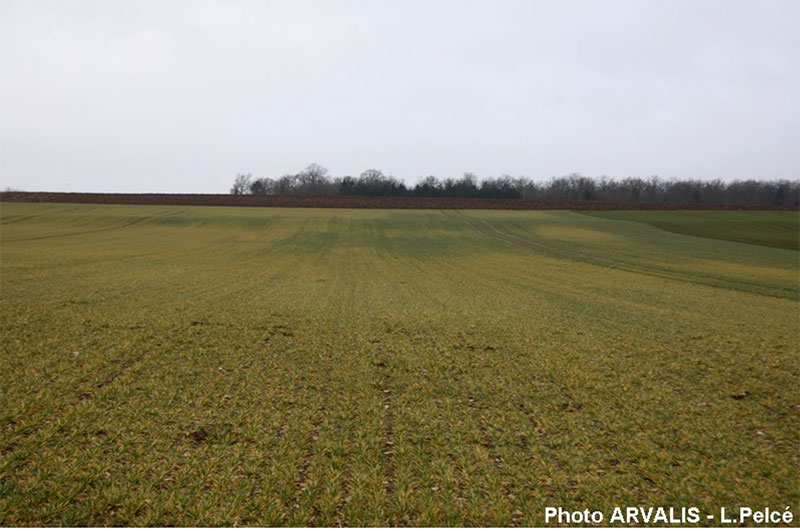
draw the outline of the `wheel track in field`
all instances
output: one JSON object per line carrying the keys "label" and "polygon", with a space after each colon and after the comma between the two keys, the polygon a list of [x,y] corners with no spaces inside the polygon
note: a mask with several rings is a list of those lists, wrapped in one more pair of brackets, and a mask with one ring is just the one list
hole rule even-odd
{"label": "wheel track in field", "polygon": [[[287,508],[290,522],[294,521],[302,494],[307,490],[309,474],[314,463],[314,459],[317,454],[315,447],[320,437],[323,425],[327,422],[326,418],[332,394],[334,361],[334,346],[333,341],[341,336],[342,318],[338,318],[331,341],[326,344],[323,359],[322,384],[320,392],[323,400],[312,416],[312,427],[304,443],[305,448],[294,485],[294,491]],[[341,495],[342,500],[336,507],[336,518],[341,520],[350,488],[347,474],[339,486],[345,493]],[[324,516],[315,498],[311,503],[311,514],[309,522],[303,522],[303,525],[320,525],[318,521]],[[342,298],[336,297],[337,307],[339,316],[344,315]],[[318,260],[319,256],[312,253],[308,253],[303,263],[312,260]],[[329,252],[333,249],[333,239],[328,239],[329,245],[322,251]],[[338,218],[328,218],[329,225],[339,223]]]}
{"label": "wheel track in field", "polygon": [[[308,476],[312,461],[316,454],[315,449],[315,445],[319,438],[322,424],[322,416],[325,412],[324,407],[317,410],[312,418],[312,428],[307,437],[303,445],[305,449],[300,465],[298,469],[297,477],[294,483],[294,492],[292,497],[289,502],[290,512],[293,518],[299,505],[299,498],[307,487]],[[312,513],[316,512],[312,507]]]}
{"label": "wheel track in field", "polygon": [[[384,478],[383,482],[384,490],[388,496],[393,495],[395,488],[395,484],[396,465],[394,456],[395,452],[394,447],[394,432],[395,416],[393,408],[393,392],[391,380],[385,359],[380,359],[376,365],[381,370],[381,403],[383,407],[383,418],[382,465]],[[378,353],[381,354],[382,350],[378,345]]]}
{"label": "wheel track in field", "polygon": [[114,370],[112,373],[101,381],[95,384],[94,387],[99,390],[105,388],[113,383],[131,367],[144,359],[147,353],[146,352],[142,352],[131,358],[126,360],[121,363],[118,369]]}
{"label": "wheel track in field", "polygon": [[[293,522],[296,516],[302,494],[307,490],[309,474],[314,463],[314,459],[317,454],[316,448],[328,410],[328,403],[332,394],[331,390],[333,381],[333,366],[334,360],[333,343],[326,343],[325,353],[323,358],[324,368],[322,372],[322,384],[320,392],[322,400],[312,416],[311,423],[311,428],[303,444],[304,451],[295,480],[293,494],[287,504],[287,508],[289,516],[289,522]],[[314,499],[311,504],[311,522],[303,522],[304,525],[319,525],[317,521],[322,516],[320,509]],[[341,329],[337,327],[333,337],[338,337]]]}
{"label": "wheel track in field", "polygon": [[[456,210],[453,214],[463,219],[468,226],[478,233],[515,246],[531,249],[536,249],[556,258],[638,274],[696,285],[702,285],[722,289],[732,289],[738,291],[772,297],[793,299],[797,293],[786,288],[772,287],[766,287],[760,284],[737,279],[722,278],[700,273],[689,274],[671,270],[658,270],[620,261],[587,254],[572,250],[568,250],[527,239],[502,231],[487,220],[471,218]],[[480,230],[472,220],[479,221],[487,230]],[[778,294],[764,292],[765,289],[776,290]]]}
{"label": "wheel track in field", "polygon": [[[468,398],[468,404],[479,430],[481,437],[481,444],[487,451],[492,462],[501,475],[507,477],[505,470],[505,463],[499,456],[494,442],[489,432],[485,416],[481,413],[488,409],[470,394]],[[527,509],[519,504],[516,492],[521,492],[528,488],[524,485],[516,484],[516,481],[504,481],[502,487],[504,496],[511,502],[512,507],[516,507],[512,514],[509,526],[514,527],[522,525],[525,521]],[[533,428],[537,441],[542,445],[546,436],[539,427],[537,421],[520,400],[522,397],[515,393],[508,399],[515,403],[508,411],[514,410],[528,422]],[[565,488],[574,496],[578,485],[566,463],[558,457],[551,455],[545,460],[539,453],[541,462],[554,466],[565,478]],[[583,409],[583,405],[577,402],[565,387],[557,381],[548,376],[549,383],[557,388],[565,401],[558,404],[558,408],[566,414],[576,413]],[[531,445],[529,451],[533,451],[536,446]],[[554,474],[548,474],[552,478]]]}
{"label": "wheel track in field", "polygon": [[373,363],[380,376],[377,388],[379,395],[382,412],[381,452],[380,460],[383,479],[382,484],[383,490],[387,497],[391,497],[395,491],[396,466],[394,445],[395,446],[394,434],[395,430],[395,413],[393,408],[394,398],[394,391],[391,377],[389,373],[389,363],[379,339],[371,341],[375,348],[375,359]]}
{"label": "wheel track in field", "polygon": [[[341,527],[349,526],[345,516],[345,511],[351,499],[353,466],[354,454],[348,450],[342,478],[338,485],[339,496],[340,500],[336,505],[333,516],[334,525]],[[349,319],[357,315],[356,301],[368,299],[363,293],[359,296],[358,290],[364,290],[364,285],[358,282],[360,272],[351,260],[347,261],[347,272],[351,277],[348,285],[347,302],[345,314]],[[357,352],[353,332],[355,327],[352,323],[347,328],[347,351]],[[349,429],[347,440],[353,442],[355,429]],[[378,362],[369,362],[374,369]],[[369,260],[375,265],[374,257]],[[348,424],[352,425],[352,421],[348,420]]]}
{"label": "wheel track in field", "polygon": [[348,464],[344,472],[343,477],[338,486],[339,494],[341,499],[335,508],[334,519],[334,523],[336,527],[344,527],[348,526],[346,521],[344,518],[344,511],[348,504],[350,499],[351,485],[350,479],[352,472],[352,468],[349,462],[352,458],[349,454],[348,459]]}
{"label": "wheel track in field", "polygon": [[[501,475],[505,476],[502,460],[496,452],[495,447],[484,421],[477,410],[479,409],[474,399],[469,405],[469,409],[479,428],[482,447],[489,449],[490,459],[495,468]],[[402,256],[392,255],[393,260],[408,262],[410,266],[427,275],[436,274],[443,280],[451,280],[454,275],[464,276],[465,269],[457,268],[444,263],[440,260],[433,260],[439,265],[449,270],[452,274],[442,273],[434,269],[421,267],[425,262],[419,259],[412,260]],[[433,305],[448,308],[447,302],[433,298],[428,291],[415,291],[406,283],[395,287],[397,291],[405,292],[409,299],[427,298]],[[464,486],[463,479],[463,472],[457,464],[451,452],[447,456],[455,470],[459,489],[462,495]],[[514,497],[511,486],[507,481],[504,486],[504,495],[513,501]],[[519,525],[522,521],[522,513],[518,510],[511,519],[512,525]],[[412,338],[411,348],[418,358],[417,341]],[[480,275],[474,275],[477,282],[483,284],[487,289],[491,286],[485,283]],[[441,404],[438,397],[434,397],[436,407],[440,408]],[[382,389],[387,390],[386,382],[382,381]],[[388,406],[387,399],[384,399],[384,407]],[[388,263],[388,259],[383,259],[382,263]],[[380,269],[380,264],[376,262],[376,267]],[[385,371],[386,367],[380,367]],[[388,394],[389,400],[392,394]],[[393,415],[391,421],[393,425]]]}
{"label": "wheel track in field", "polygon": [[[396,487],[395,428],[396,414],[394,405],[395,401],[395,388],[390,370],[391,362],[389,355],[384,349],[382,343],[384,337],[376,337],[370,341],[373,346],[373,366],[378,372],[377,390],[382,413],[382,425],[380,455],[380,459],[382,479],[382,487],[385,497],[384,505],[391,514],[390,502],[395,493]],[[372,271],[382,271],[389,261],[373,252],[369,254],[367,260]],[[372,304],[371,297],[365,295],[362,300],[366,303],[365,311],[369,316],[380,311],[371,308]],[[382,292],[388,288],[384,284],[390,276],[378,275],[382,282],[378,286]],[[380,233],[376,232],[369,235],[370,243],[375,238],[380,238]],[[407,290],[407,286],[402,286],[399,290]],[[399,521],[391,525],[403,525]]]}
{"label": "wheel track in field", "polygon": [[[539,461],[547,466],[552,466],[566,477],[566,487],[570,495],[575,495],[578,483],[574,478],[569,468],[563,460],[554,456],[549,456],[546,460],[539,452]],[[535,439],[540,443],[545,439],[545,435],[535,417],[524,405],[523,403],[516,400],[516,408],[519,412],[527,421],[531,427],[535,435]],[[556,488],[552,485],[547,487],[552,496],[557,496]],[[532,453],[534,448],[534,444],[530,444],[530,452]],[[548,473],[549,479],[553,478],[554,474]],[[560,496],[556,499],[562,499]]]}
{"label": "wheel track in field", "polygon": [[[447,451],[447,460],[450,467],[453,471],[456,483],[455,493],[456,499],[463,517],[463,504],[465,500],[464,483],[464,472],[462,468],[458,463],[452,451]],[[434,395],[434,404],[437,411],[437,415],[441,426],[444,428],[447,424],[442,407],[441,400],[438,395]]]}
{"label": "wheel track in field", "polygon": [[[312,416],[311,429],[303,445],[305,449],[298,471],[294,486],[294,493],[289,503],[290,521],[294,518],[299,505],[300,497],[307,490],[309,473],[316,455],[316,446],[319,439],[322,427],[325,421],[325,416],[328,410],[328,398],[331,394],[330,392],[332,376],[332,345],[329,344],[326,349],[323,385],[321,392],[323,400]],[[311,513],[311,520],[308,524],[313,525],[320,516],[320,512],[316,503],[312,502]]]}
{"label": "wheel track in field", "polygon": [[89,234],[119,230],[128,228],[171,215],[181,214],[184,211],[166,211],[162,213],[149,216],[141,216],[128,222],[112,227],[103,228],[62,233],[47,235],[23,238],[7,239],[1,241],[5,242],[16,242],[33,241]]}
{"label": "wheel track in field", "polygon": [[44,216],[50,216],[67,212],[78,210],[90,211],[97,208],[86,205],[82,205],[77,207],[68,208],[61,210],[47,212],[20,217],[12,217],[9,219],[3,220],[0,216],[0,227]]}
{"label": "wheel track in field", "polygon": [[68,414],[71,408],[87,400],[95,398],[95,394],[92,389],[101,390],[107,387],[113,383],[129,369],[144,359],[148,353],[147,351],[142,351],[130,357],[120,356],[109,362],[103,367],[117,367],[104,377],[91,383],[92,378],[85,374],[73,385],[78,388],[85,387],[88,383],[89,388],[72,394],[73,399],[60,406],[60,414],[46,417],[36,420],[34,425],[28,425],[21,429],[28,432],[25,438],[28,438],[36,433],[47,424],[51,424],[60,418]]}
{"label": "wheel track in field", "polygon": [[480,434],[480,442],[488,454],[491,461],[495,468],[499,470],[503,468],[503,462],[499,455],[495,451],[496,446],[487,428],[484,417],[480,410],[483,408],[472,395],[468,395],[467,400],[468,405],[471,415],[476,423]]}
{"label": "wheel track in field", "polygon": [[[486,452],[492,467],[502,477],[502,492],[514,510],[510,515],[509,527],[516,527],[522,525],[526,516],[518,501],[518,497],[515,493],[519,488],[508,474],[505,462],[497,450],[497,444],[490,431],[484,413],[488,409],[477,397],[477,392],[467,389],[465,385],[460,383],[456,385],[466,396],[466,401],[462,400],[457,402],[460,407],[468,410],[468,414],[473,420],[478,430],[479,442]],[[455,470],[459,489],[464,489],[460,479],[464,472],[458,466],[452,453],[448,453],[448,459]],[[441,402],[436,397],[435,401],[437,408],[441,408]],[[436,339],[432,338],[435,346],[437,343]]]}
{"label": "wheel track in field", "polygon": [[[480,436],[480,442],[486,451],[492,464],[502,477],[507,478],[507,474],[505,470],[505,462],[497,451],[497,445],[488,428],[482,411],[486,408],[473,396],[468,394],[467,401],[469,410],[478,428]],[[505,480],[502,484],[503,495],[512,503],[516,498],[514,493],[515,487],[511,482]],[[512,515],[510,523],[510,527],[515,527],[520,525],[524,519],[524,514],[520,509],[516,509]]]}
{"label": "wheel track in field", "polygon": [[[31,423],[16,429],[10,436],[8,441],[0,451],[0,455],[5,456],[13,454],[21,444],[29,441],[44,429],[72,413],[86,402],[96,398],[98,393],[114,384],[119,378],[148,357],[169,348],[158,341],[150,348],[143,348],[137,353],[130,357],[118,357],[105,366],[118,366],[102,379],[90,383],[91,379],[88,375],[84,375],[76,382],[75,387],[83,387],[83,391],[73,393],[70,400],[60,406],[54,414],[40,418]],[[34,448],[26,447],[27,452],[12,469],[18,471],[26,469],[29,463],[27,459]],[[192,324],[181,327],[177,332],[173,332],[170,336],[179,336],[187,331]],[[84,386],[89,385],[88,389]]]}

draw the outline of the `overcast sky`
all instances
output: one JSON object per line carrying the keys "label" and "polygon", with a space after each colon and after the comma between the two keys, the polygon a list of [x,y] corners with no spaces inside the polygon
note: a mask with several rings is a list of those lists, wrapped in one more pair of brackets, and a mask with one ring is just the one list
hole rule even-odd
{"label": "overcast sky", "polygon": [[236,172],[277,178],[316,161],[340,177],[375,167],[411,183],[428,174],[450,178],[471,170],[482,178],[506,173],[542,179],[578,172],[587,175],[741,179],[800,178],[800,2],[796,1],[453,1],[295,1],[176,1],[0,0],[0,186],[18,189],[64,191],[227,192]]}

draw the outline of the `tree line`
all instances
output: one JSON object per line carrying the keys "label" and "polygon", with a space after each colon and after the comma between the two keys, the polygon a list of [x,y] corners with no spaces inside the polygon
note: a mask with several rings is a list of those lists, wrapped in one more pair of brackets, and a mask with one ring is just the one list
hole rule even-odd
{"label": "tree line", "polygon": [[525,199],[552,201],[590,201],[632,203],[686,203],[727,205],[800,207],[800,181],[780,180],[740,180],[729,182],[718,180],[674,179],[629,177],[624,179],[592,178],[576,174],[538,182],[524,177],[501,176],[482,180],[468,171],[460,178],[439,179],[433,176],[426,177],[411,187],[403,181],[376,169],[365,170],[359,176],[331,177],[327,169],[317,164],[312,164],[297,174],[288,174],[276,179],[264,177],[255,179],[249,174],[238,174],[229,193],[236,195],[329,196],[453,197],[462,198]]}

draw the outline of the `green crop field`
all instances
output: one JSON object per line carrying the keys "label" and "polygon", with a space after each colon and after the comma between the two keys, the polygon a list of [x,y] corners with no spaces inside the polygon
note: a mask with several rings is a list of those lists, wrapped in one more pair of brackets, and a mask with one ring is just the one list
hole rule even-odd
{"label": "green crop field", "polygon": [[634,212],[585,214],[561,212],[346,210],[4,203],[0,208],[0,525],[17,525],[380,525],[543,525],[545,506],[610,511],[616,506],[699,507],[702,515],[745,505],[782,509],[800,504],[800,277],[797,212]]}

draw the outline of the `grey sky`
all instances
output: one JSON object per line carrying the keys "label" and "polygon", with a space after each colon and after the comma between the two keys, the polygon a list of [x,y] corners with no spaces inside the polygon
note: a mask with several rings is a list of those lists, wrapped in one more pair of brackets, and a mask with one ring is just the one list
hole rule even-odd
{"label": "grey sky", "polygon": [[58,1],[0,1],[0,186],[31,190],[80,191],[226,192],[237,171],[275,178],[317,161],[336,175],[354,175],[376,167],[412,183],[423,175],[458,176],[469,170],[484,178],[505,173],[541,179],[578,172],[588,175],[742,179],[800,178],[800,2],[740,1],[378,1]]}

